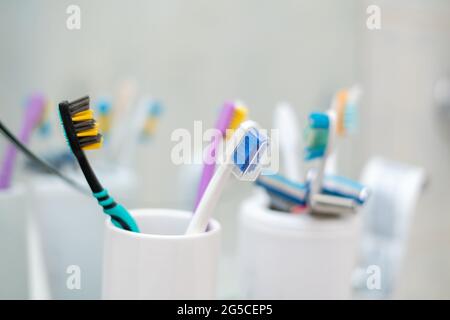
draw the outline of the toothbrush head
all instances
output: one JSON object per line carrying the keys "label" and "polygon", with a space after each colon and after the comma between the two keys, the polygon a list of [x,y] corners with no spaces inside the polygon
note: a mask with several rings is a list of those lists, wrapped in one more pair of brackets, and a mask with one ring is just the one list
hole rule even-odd
{"label": "toothbrush head", "polygon": [[39,127],[45,122],[46,116],[47,101],[43,95],[39,93],[35,93],[28,97],[26,104],[26,114],[29,119],[34,127]]}
{"label": "toothbrush head", "polygon": [[103,140],[102,136],[99,132],[98,125],[94,118],[94,113],[89,105],[90,101],[89,96],[86,96],[71,102],[64,101],[59,104],[59,111],[66,139],[73,153],[78,157],[83,155],[83,150],[91,150],[100,148]]}
{"label": "toothbrush head", "polygon": [[42,112],[42,115],[38,121],[37,125],[36,125],[38,129],[39,135],[43,137],[48,137],[51,132],[51,126],[50,115],[52,107],[52,104],[47,100],[45,98],[43,102],[44,104]]}
{"label": "toothbrush head", "polygon": [[232,143],[234,147],[232,151],[232,157],[233,169],[232,171],[238,179],[253,181],[257,179],[262,169],[263,164],[266,159],[269,140],[267,136],[261,133],[256,123],[249,121],[245,121],[241,125],[232,137]]}
{"label": "toothbrush head", "polygon": [[99,112],[99,122],[98,120],[100,131],[103,133],[107,133],[110,131],[111,125],[111,110],[112,110],[111,106],[111,102],[110,100],[105,98],[102,98],[98,100],[97,104],[97,108]]}
{"label": "toothbrush head", "polygon": [[147,137],[151,137],[155,133],[158,121],[160,117],[164,110],[163,107],[162,103],[159,101],[150,101],[148,114],[145,125],[143,131],[144,136]]}
{"label": "toothbrush head", "polygon": [[323,157],[325,154],[327,146],[330,127],[330,121],[329,116],[325,113],[311,113],[308,120],[308,126],[305,130],[305,153],[304,157],[305,161],[313,160],[314,159]]}
{"label": "toothbrush head", "polygon": [[248,108],[241,103],[237,102],[236,104],[235,102],[233,109],[233,113],[228,126],[226,134],[226,138],[229,139],[232,135],[235,130],[240,126],[242,122],[246,120],[248,113]]}
{"label": "toothbrush head", "polygon": [[358,86],[354,86],[348,90],[343,90],[338,93],[336,99],[336,133],[340,136],[344,136],[348,134],[356,131],[358,124],[358,103],[360,99],[361,95],[361,90]]}

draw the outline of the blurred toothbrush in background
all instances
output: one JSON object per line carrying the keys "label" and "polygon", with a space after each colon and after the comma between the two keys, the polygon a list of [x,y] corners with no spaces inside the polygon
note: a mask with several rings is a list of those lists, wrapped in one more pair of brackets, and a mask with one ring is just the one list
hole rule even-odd
{"label": "blurred toothbrush in background", "polygon": [[126,125],[130,120],[132,110],[137,93],[137,85],[135,80],[130,79],[126,79],[119,84],[118,92],[116,97],[112,104],[112,114],[108,148],[109,148],[110,158],[113,162],[117,163],[120,154],[122,146],[128,142],[128,136],[127,131],[129,127]]}
{"label": "blurred toothbrush in background", "polygon": [[[335,112],[336,118],[335,132],[337,137],[341,138],[341,139],[356,132],[358,124],[358,107],[362,95],[362,91],[360,85],[355,85],[348,89],[344,89],[339,91],[334,98],[331,108]],[[338,146],[336,145],[333,150],[328,159],[325,171],[329,174],[338,174]]]}
{"label": "blurred toothbrush in background", "polygon": [[164,109],[163,105],[160,101],[154,100],[150,100],[148,104],[149,105],[149,109],[143,129],[141,133],[141,137],[145,140],[153,138],[156,132],[157,127],[162,114],[163,114]]}
{"label": "blurred toothbrush in background", "polygon": [[44,107],[43,114],[41,120],[39,121],[37,129],[40,136],[44,138],[49,138],[52,132],[52,124],[50,118],[51,118],[52,108],[52,104],[48,101],[46,101],[46,103]]}
{"label": "blurred toothbrush in background", "polygon": [[313,197],[321,192],[323,180],[327,159],[332,150],[334,135],[335,114],[333,110],[330,110],[326,113],[314,112],[310,114],[308,121],[308,126],[305,131],[305,153],[304,157],[305,161],[319,160],[316,173],[310,182],[310,204]]}
{"label": "blurred toothbrush in background", "polygon": [[271,175],[261,175],[256,181],[256,185],[261,187],[266,191],[270,198],[271,204],[271,208],[279,211],[290,212],[298,212],[307,206],[308,189],[308,185],[300,182],[294,181],[279,174],[275,174]]}
{"label": "blurred toothbrush in background", "polygon": [[355,201],[358,205],[364,205],[369,196],[369,191],[367,187],[357,182],[352,180],[345,177],[332,175],[325,175],[322,186],[322,193],[326,195],[337,196],[343,198],[351,199]]}
{"label": "blurred toothbrush in background", "polygon": [[208,159],[204,159],[203,169],[195,201],[195,208],[197,208],[210,181],[214,175],[218,153],[222,140],[230,137],[233,133],[247,117],[248,110],[244,105],[240,103],[226,102],[222,108],[215,126],[215,129],[219,131],[222,139],[218,137],[214,137],[207,149]]}
{"label": "blurred toothbrush in background", "polygon": [[128,167],[132,166],[132,161],[136,155],[138,145],[143,135],[152,136],[156,129],[156,125],[162,112],[162,104],[150,97],[142,97],[131,111],[129,120],[121,125],[126,128],[126,139],[118,150],[117,159],[118,164]]}
{"label": "blurred toothbrush in background", "polygon": [[109,139],[109,134],[111,129],[112,115],[112,108],[111,101],[107,98],[103,97],[97,100],[96,106],[99,114],[98,119],[99,128],[103,134],[105,141],[105,143],[107,143]]}
{"label": "blurred toothbrush in background", "polygon": [[292,106],[286,103],[281,103],[276,106],[274,114],[274,129],[279,130],[279,143],[281,156],[282,166],[285,176],[292,180],[297,182],[302,180],[301,172],[300,151],[300,128],[297,121],[297,116]]}
{"label": "blurred toothbrush in background", "polygon": [[[27,99],[26,106],[25,116],[18,139],[24,144],[27,144],[31,137],[33,130],[43,121],[47,104],[45,99],[42,94],[37,93],[32,95]],[[17,148],[11,144],[7,148],[5,156],[0,173],[0,189],[6,189],[10,187],[17,155]]]}

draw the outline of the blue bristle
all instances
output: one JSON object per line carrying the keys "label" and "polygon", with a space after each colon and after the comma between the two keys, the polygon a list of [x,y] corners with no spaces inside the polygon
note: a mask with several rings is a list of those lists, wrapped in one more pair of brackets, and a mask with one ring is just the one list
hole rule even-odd
{"label": "blue bristle", "polygon": [[314,112],[310,114],[309,119],[309,123],[311,128],[318,129],[328,129],[329,127],[329,119],[328,115],[324,113]]}
{"label": "blue bristle", "polygon": [[306,161],[315,159],[321,157],[323,157],[325,153],[325,147],[320,147],[312,149],[310,148],[305,148],[305,153],[304,158]]}
{"label": "blue bristle", "polygon": [[325,153],[328,141],[328,137],[330,122],[329,117],[326,113],[312,112],[309,117],[309,126],[305,130],[305,141],[306,145],[304,149],[304,157],[305,161],[309,161],[318,158],[323,157]]}
{"label": "blue bristle", "polygon": [[101,114],[108,114],[111,109],[111,102],[107,99],[100,99],[97,103],[97,105],[98,109]]}
{"label": "blue bristle", "polygon": [[160,101],[152,101],[150,104],[150,110],[149,112],[151,116],[160,116],[163,111],[163,107]]}
{"label": "blue bristle", "polygon": [[354,132],[357,128],[358,120],[358,110],[357,106],[353,103],[347,105],[345,110],[344,117],[344,126],[346,130],[350,132]]}
{"label": "blue bristle", "polygon": [[259,137],[252,132],[247,132],[242,141],[236,148],[233,155],[233,159],[234,163],[239,169],[242,173],[247,172],[251,172],[257,167],[258,163],[250,163],[250,162],[258,152],[260,145],[260,141]]}

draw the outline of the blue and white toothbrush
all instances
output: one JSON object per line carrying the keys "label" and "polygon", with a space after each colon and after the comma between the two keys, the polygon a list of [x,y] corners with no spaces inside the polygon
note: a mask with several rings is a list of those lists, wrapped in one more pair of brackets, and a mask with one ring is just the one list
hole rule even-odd
{"label": "blue and white toothbrush", "polygon": [[215,208],[224,187],[227,182],[231,172],[239,179],[253,181],[258,177],[262,169],[262,163],[267,151],[268,143],[268,138],[260,132],[257,124],[252,121],[247,121],[242,123],[240,127],[235,132],[226,146],[226,156],[225,161],[220,164],[213,177],[210,181],[187,229],[186,234],[195,234],[204,232],[207,228],[208,222]]}

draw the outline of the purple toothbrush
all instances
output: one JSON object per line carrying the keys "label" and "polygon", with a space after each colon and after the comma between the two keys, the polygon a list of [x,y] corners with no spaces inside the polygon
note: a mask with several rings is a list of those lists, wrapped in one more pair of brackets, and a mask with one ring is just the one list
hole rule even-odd
{"label": "purple toothbrush", "polygon": [[[219,145],[220,139],[213,139],[209,147],[207,155],[212,155],[213,159],[208,159],[213,161],[208,161],[204,163],[202,174],[197,194],[195,201],[195,207],[196,209],[215,171],[217,153]],[[223,106],[219,117],[216,123],[215,128],[221,132],[223,139],[226,135],[226,131],[229,127],[233,117],[234,111],[234,103],[230,102],[226,102]]]}
{"label": "purple toothbrush", "polygon": [[[28,98],[26,105],[26,112],[24,122],[20,132],[19,139],[23,144],[27,144],[29,141],[33,130],[36,126],[42,119],[45,108],[46,103],[43,95],[39,94],[34,94]],[[0,173],[0,190],[7,189],[10,187],[12,178],[15,161],[17,154],[17,148],[10,143],[7,148],[6,153]]]}

